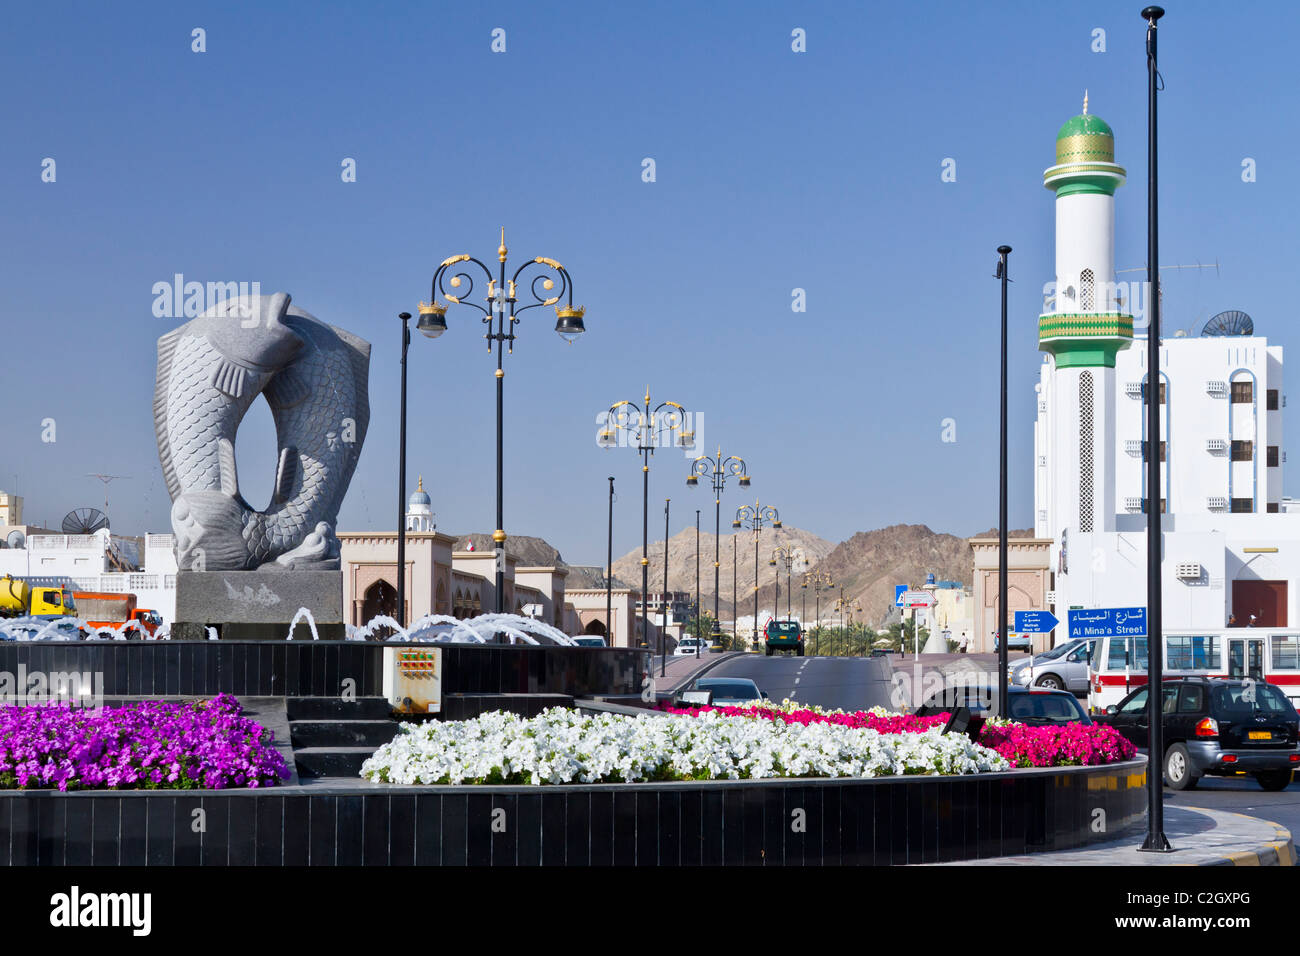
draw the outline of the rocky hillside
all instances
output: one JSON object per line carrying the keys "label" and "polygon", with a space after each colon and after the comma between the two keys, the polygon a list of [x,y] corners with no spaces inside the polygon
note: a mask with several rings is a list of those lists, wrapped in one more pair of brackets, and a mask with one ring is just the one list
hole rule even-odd
{"label": "rocky hillside", "polygon": [[[704,609],[712,611],[714,590],[713,565],[716,545],[718,549],[719,571],[720,613],[726,620],[732,617],[733,566],[736,572],[736,592],[742,604],[752,599],[755,570],[755,539],[752,531],[743,531],[718,537],[701,529],[699,564],[700,588]],[[810,532],[788,527],[778,530],[764,529],[759,540],[759,583],[772,587],[777,569],[767,564],[777,546],[792,550],[797,555],[792,570],[795,582],[805,569],[814,566],[834,550],[834,544]],[[668,590],[694,593],[696,586],[696,530],[691,526],[672,536],[669,542]],[[614,561],[614,575],[640,589],[642,552],[639,547]],[[649,542],[649,589],[653,592],[664,590],[664,541],[660,539]],[[782,564],[781,578],[784,589],[786,573]]]}

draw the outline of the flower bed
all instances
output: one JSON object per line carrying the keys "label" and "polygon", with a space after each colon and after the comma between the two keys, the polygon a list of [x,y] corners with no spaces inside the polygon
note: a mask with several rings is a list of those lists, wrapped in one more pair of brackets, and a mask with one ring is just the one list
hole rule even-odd
{"label": "flower bed", "polygon": [[213,699],[188,703],[145,702],[95,710],[48,706],[0,707],[0,789],[51,788],[62,790],[91,789],[215,789],[270,786],[290,776],[286,763],[272,743],[272,733],[250,719],[239,716],[243,708],[233,696],[224,693]]}
{"label": "flower bed", "polygon": [[[977,744],[995,751],[1014,768],[1105,764],[1130,759],[1136,754],[1136,747],[1111,726],[1073,723],[1061,726],[1031,726],[990,718],[980,731]],[[727,716],[806,726],[822,723],[855,728],[866,728],[883,734],[924,733],[945,725],[950,715],[946,713],[924,717],[892,713],[881,708],[849,713],[805,706],[787,699],[780,704],[765,701],[744,707],[718,707],[664,708],[667,712],[680,715],[699,716],[712,712]]]}
{"label": "flower bed", "polygon": [[547,784],[803,777],[865,777],[910,774],[969,774],[1009,769],[1004,757],[959,735],[941,735],[937,728],[923,733],[884,734],[875,730],[826,721],[777,721],[707,712],[690,721],[665,716],[584,715],[575,710],[553,708],[529,720],[504,711],[485,714],[470,720],[401,725],[401,732],[363,764],[362,776],[374,782],[409,784]]}

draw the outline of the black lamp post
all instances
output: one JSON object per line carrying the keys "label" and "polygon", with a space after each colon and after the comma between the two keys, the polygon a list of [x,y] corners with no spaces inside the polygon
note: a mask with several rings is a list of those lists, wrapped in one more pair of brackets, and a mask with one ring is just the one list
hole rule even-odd
{"label": "black lamp post", "polygon": [[695,567],[696,571],[695,594],[695,636],[697,640],[695,645],[697,660],[700,656],[702,638],[699,632],[700,594],[700,510],[696,509],[696,542]]}
{"label": "black lamp post", "polygon": [[[751,481],[745,461],[737,456],[722,457],[720,447],[715,457],[700,456],[693,461],[686,482],[688,487],[697,487],[699,476],[710,478],[715,496],[715,624],[715,635],[720,638],[720,560],[720,499],[728,477],[737,477],[740,487],[749,487]],[[735,641],[735,625],[733,620],[733,648]]]}
{"label": "black lamp post", "polygon": [[[502,229],[497,256],[499,264],[497,276],[481,261],[466,254],[451,256],[438,266],[432,279],[430,303],[420,303],[417,329],[428,338],[436,338],[448,329],[445,318],[448,306],[437,303],[439,294],[449,302],[471,306],[481,312],[489,351],[496,349],[496,528],[493,533],[495,560],[495,608],[497,613],[505,613],[504,579],[506,563],[503,506],[503,354],[512,351],[518,314],[531,308],[556,305],[564,297],[567,304],[557,307],[555,331],[570,344],[584,331],[585,307],[573,307],[573,283],[566,269],[557,261],[542,256],[528,260],[506,279],[507,250]],[[454,271],[462,263],[474,263],[487,278],[487,308],[465,300],[473,292],[473,278],[467,271]],[[518,308],[517,286],[520,275],[533,265],[544,266],[559,278],[559,289],[555,290],[556,281],[550,273],[539,273],[528,280],[527,287],[534,301]],[[538,291],[539,283],[544,292],[556,291],[555,296],[545,297]],[[446,293],[445,284],[457,290],[457,294]],[[404,541],[399,536],[399,546],[404,549]]]}
{"label": "black lamp post", "polygon": [[1161,86],[1157,60],[1157,22],[1165,13],[1160,6],[1147,6],[1140,14],[1147,23],[1146,45],[1148,76],[1148,305],[1151,319],[1147,336],[1148,382],[1147,430],[1151,452],[1147,457],[1147,600],[1149,689],[1148,699],[1149,751],[1147,776],[1149,797],[1148,831],[1141,850],[1166,853],[1172,849],[1163,829],[1163,756],[1162,710],[1163,650],[1161,569],[1160,456],[1155,452],[1160,446],[1161,430],[1159,393],[1160,301],[1159,278],[1158,223],[1157,89]]}
{"label": "black lamp post", "polygon": [[[1008,427],[1007,423],[1008,391],[1007,346],[1008,256],[1012,250],[1009,245],[1000,245],[997,250],[999,255],[995,276],[1001,282],[1001,365],[1000,410],[999,487],[999,562],[997,626],[998,630],[999,716],[1005,717],[1008,713],[1008,645],[1009,629],[1007,619],[1008,585]],[[914,632],[917,628],[916,614],[914,610]],[[919,643],[919,631],[915,637]]]}
{"label": "black lamp post", "polygon": [[[663,594],[661,602],[662,625],[661,632],[661,655],[663,644],[663,636],[668,624],[668,605],[669,587],[668,583],[669,561],[669,529],[670,499],[665,499],[665,546],[664,559]],[[664,676],[666,665],[666,658],[661,656],[661,676]]]}
{"label": "black lamp post", "polygon": [[[643,407],[629,401],[615,402],[607,411],[605,428],[598,434],[601,447],[614,447],[617,443],[617,434],[624,431],[634,440],[636,449],[643,456],[643,534],[641,622],[642,638],[649,643],[648,618],[649,595],[648,590],[648,480],[650,459],[655,449],[667,441],[671,443],[671,436],[676,433],[676,444],[688,449],[694,445],[694,433],[685,430],[686,412],[683,406],[671,401],[662,402],[651,408],[649,390],[647,386]],[[664,649],[663,632],[661,627],[659,641],[662,674]]]}
{"label": "black lamp post", "polygon": [[810,581],[813,585],[815,600],[814,634],[815,632],[814,656],[818,655],[820,642],[820,629],[819,625],[820,609],[820,591],[829,590],[835,586],[826,572],[821,570],[814,570],[805,573],[802,587],[807,588]]}
{"label": "black lamp post", "polygon": [[409,322],[411,314],[403,311],[398,316],[402,323],[402,337],[400,367],[400,413],[399,436],[399,496],[396,586],[397,592],[395,617],[402,626],[406,626],[405,607],[405,549],[406,535],[405,518],[407,505],[406,500],[406,435],[407,401],[407,355],[410,342]]}
{"label": "black lamp post", "polygon": [[[796,558],[795,551],[789,547],[779,546],[773,550],[769,565],[775,567],[782,564],[787,572],[787,622],[790,616],[792,566]],[[777,576],[777,613],[779,613],[779,566]]]}
{"label": "black lamp post", "polygon": [[782,525],[778,512],[773,506],[763,505],[757,501],[753,506],[745,505],[738,509],[732,524],[735,529],[746,527],[754,531],[755,551],[754,620],[754,649],[758,650],[759,640],[759,549],[762,527],[768,523],[775,529],[780,529]]}
{"label": "black lamp post", "polygon": [[614,490],[615,478],[611,475],[608,479],[609,483],[609,513],[607,547],[606,599],[606,629],[609,646],[615,646],[612,624],[612,553]]}

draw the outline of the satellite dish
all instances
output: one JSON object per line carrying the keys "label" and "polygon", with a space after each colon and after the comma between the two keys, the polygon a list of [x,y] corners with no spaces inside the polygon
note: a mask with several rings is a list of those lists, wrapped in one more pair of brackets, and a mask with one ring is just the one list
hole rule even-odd
{"label": "satellite dish", "polygon": [[19,530],[15,530],[8,533],[5,543],[9,549],[21,549],[25,548],[26,537],[23,531]]}
{"label": "satellite dish", "polygon": [[71,535],[87,535],[108,528],[108,517],[96,508],[80,508],[65,515],[61,525],[63,533]]}
{"label": "satellite dish", "polygon": [[1253,335],[1253,321],[1247,313],[1237,310],[1229,310],[1217,314],[1208,320],[1202,331],[1201,336]]}

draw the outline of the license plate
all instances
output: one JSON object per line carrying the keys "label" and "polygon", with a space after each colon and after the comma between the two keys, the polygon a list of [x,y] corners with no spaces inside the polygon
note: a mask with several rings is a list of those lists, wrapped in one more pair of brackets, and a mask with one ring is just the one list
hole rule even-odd
{"label": "license plate", "polygon": [[1255,740],[1272,740],[1272,733],[1267,731],[1250,731],[1248,734],[1248,739]]}

